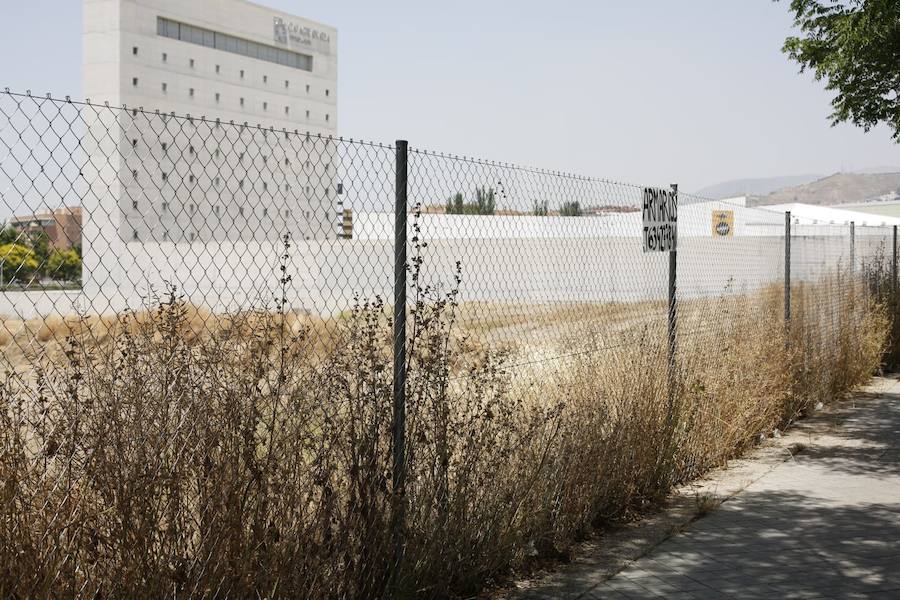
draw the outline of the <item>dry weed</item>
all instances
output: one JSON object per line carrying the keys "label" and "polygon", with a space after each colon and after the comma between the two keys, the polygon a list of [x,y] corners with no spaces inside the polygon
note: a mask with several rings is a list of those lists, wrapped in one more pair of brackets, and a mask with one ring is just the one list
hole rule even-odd
{"label": "dry weed", "polygon": [[559,558],[595,527],[642,512],[671,489],[740,453],[765,433],[784,426],[820,401],[841,397],[879,366],[894,314],[870,286],[850,284],[836,277],[796,290],[794,318],[786,331],[778,289],[685,304],[677,363],[670,372],[664,316],[637,322],[625,308],[616,338],[566,340],[566,360],[529,364],[514,346],[489,347],[460,333],[456,291],[441,296],[418,286],[409,320],[405,558],[397,569],[392,563],[391,522],[399,499],[392,488],[391,323],[381,299],[364,302],[330,325],[283,309],[214,315],[186,304],[173,292],[146,311],[104,318],[4,324],[8,346],[32,348],[21,356],[33,367],[29,377],[10,373],[0,390],[0,596],[158,597],[162,596],[356,598],[469,596],[534,559]]}

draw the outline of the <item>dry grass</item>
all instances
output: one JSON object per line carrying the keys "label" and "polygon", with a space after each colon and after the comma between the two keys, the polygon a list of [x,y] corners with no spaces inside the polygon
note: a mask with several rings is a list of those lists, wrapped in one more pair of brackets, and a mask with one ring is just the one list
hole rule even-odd
{"label": "dry grass", "polygon": [[700,494],[697,494],[695,498],[697,517],[700,518],[707,516],[717,509],[722,503],[724,500],[713,493],[704,493]]}
{"label": "dry grass", "polygon": [[[30,371],[37,362],[57,363],[65,356],[67,344],[72,339],[95,354],[108,354],[114,350],[116,341],[123,332],[135,332],[158,317],[153,309],[123,313],[119,315],[57,316],[26,320],[0,317],[0,348],[4,349],[2,367],[20,372]],[[255,310],[234,314],[218,314],[184,302],[182,321],[179,325],[179,333],[187,343],[192,344],[224,335],[242,336],[259,329],[263,322],[270,324],[272,317],[263,310]],[[288,311],[275,317],[278,327],[283,321],[286,331],[295,336],[305,331],[305,340],[311,353],[320,354],[328,351],[335,341],[333,333],[337,328],[334,322],[301,313]]]}
{"label": "dry grass", "polygon": [[494,340],[515,339],[522,337],[523,333],[544,343],[549,339],[557,339],[569,332],[583,330],[597,330],[598,326],[612,330],[620,326],[646,321],[648,315],[664,319],[668,308],[665,301],[640,301],[636,302],[599,302],[595,303],[573,302],[537,304],[485,302],[462,302],[458,309],[458,324],[462,329]]}
{"label": "dry grass", "polygon": [[290,313],[262,311],[215,317],[170,297],[151,310],[114,319],[29,321],[3,327],[34,373],[7,376],[0,395],[0,596],[158,597],[163,596],[350,598],[467,596],[538,559],[560,557],[595,527],[642,512],[671,489],[740,453],[766,433],[785,426],[817,402],[839,398],[878,367],[892,325],[884,306],[867,287],[836,279],[796,291],[792,326],[785,332],[778,290],[684,304],[677,365],[669,372],[663,319],[640,320],[631,308],[586,310],[580,331],[591,331],[591,319],[612,317],[614,324],[596,336],[565,337],[566,359],[534,363],[532,349],[510,343],[495,348],[459,333],[486,326],[450,295],[416,303],[410,317],[407,424],[406,559],[392,569],[390,525],[396,500],[392,482],[390,322],[381,303],[363,304],[330,325]]}

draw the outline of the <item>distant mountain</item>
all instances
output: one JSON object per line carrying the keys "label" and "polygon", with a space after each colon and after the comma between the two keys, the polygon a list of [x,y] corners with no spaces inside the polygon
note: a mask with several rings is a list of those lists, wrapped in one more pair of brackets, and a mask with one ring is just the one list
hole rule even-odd
{"label": "distant mountain", "polygon": [[874,201],[900,195],[900,172],[892,173],[838,173],[809,183],[787,187],[751,200],[752,205],[765,205],[791,203],[802,203],[827,206]]}
{"label": "distant mountain", "polygon": [[706,187],[696,192],[697,195],[713,199],[721,199],[739,196],[763,196],[785,187],[803,185],[821,179],[822,175],[795,175],[789,176],[733,180]]}

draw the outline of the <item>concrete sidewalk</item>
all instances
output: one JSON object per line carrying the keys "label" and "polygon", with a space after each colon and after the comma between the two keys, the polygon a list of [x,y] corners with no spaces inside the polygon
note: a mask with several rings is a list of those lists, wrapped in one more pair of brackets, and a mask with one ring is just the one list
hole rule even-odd
{"label": "concrete sidewalk", "polygon": [[[609,570],[610,561],[588,556],[513,595],[517,598],[617,599],[652,598],[685,599],[730,598],[900,598],[900,383],[895,379],[878,379],[864,393],[833,411],[805,421],[759,455],[737,466],[738,477],[747,478],[743,485],[735,486],[735,468],[726,469],[700,485],[705,490],[727,489],[723,503],[706,517],[682,517],[682,522],[635,554],[643,556]],[[598,552],[603,552],[602,540],[598,541]],[[772,461],[773,452],[781,457]]]}

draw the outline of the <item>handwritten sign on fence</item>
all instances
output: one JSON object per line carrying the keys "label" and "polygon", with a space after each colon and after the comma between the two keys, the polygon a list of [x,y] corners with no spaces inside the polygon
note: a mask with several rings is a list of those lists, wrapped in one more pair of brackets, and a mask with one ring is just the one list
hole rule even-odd
{"label": "handwritten sign on fence", "polygon": [[644,252],[669,252],[677,249],[677,193],[669,190],[654,188],[644,188],[643,193],[643,246]]}

